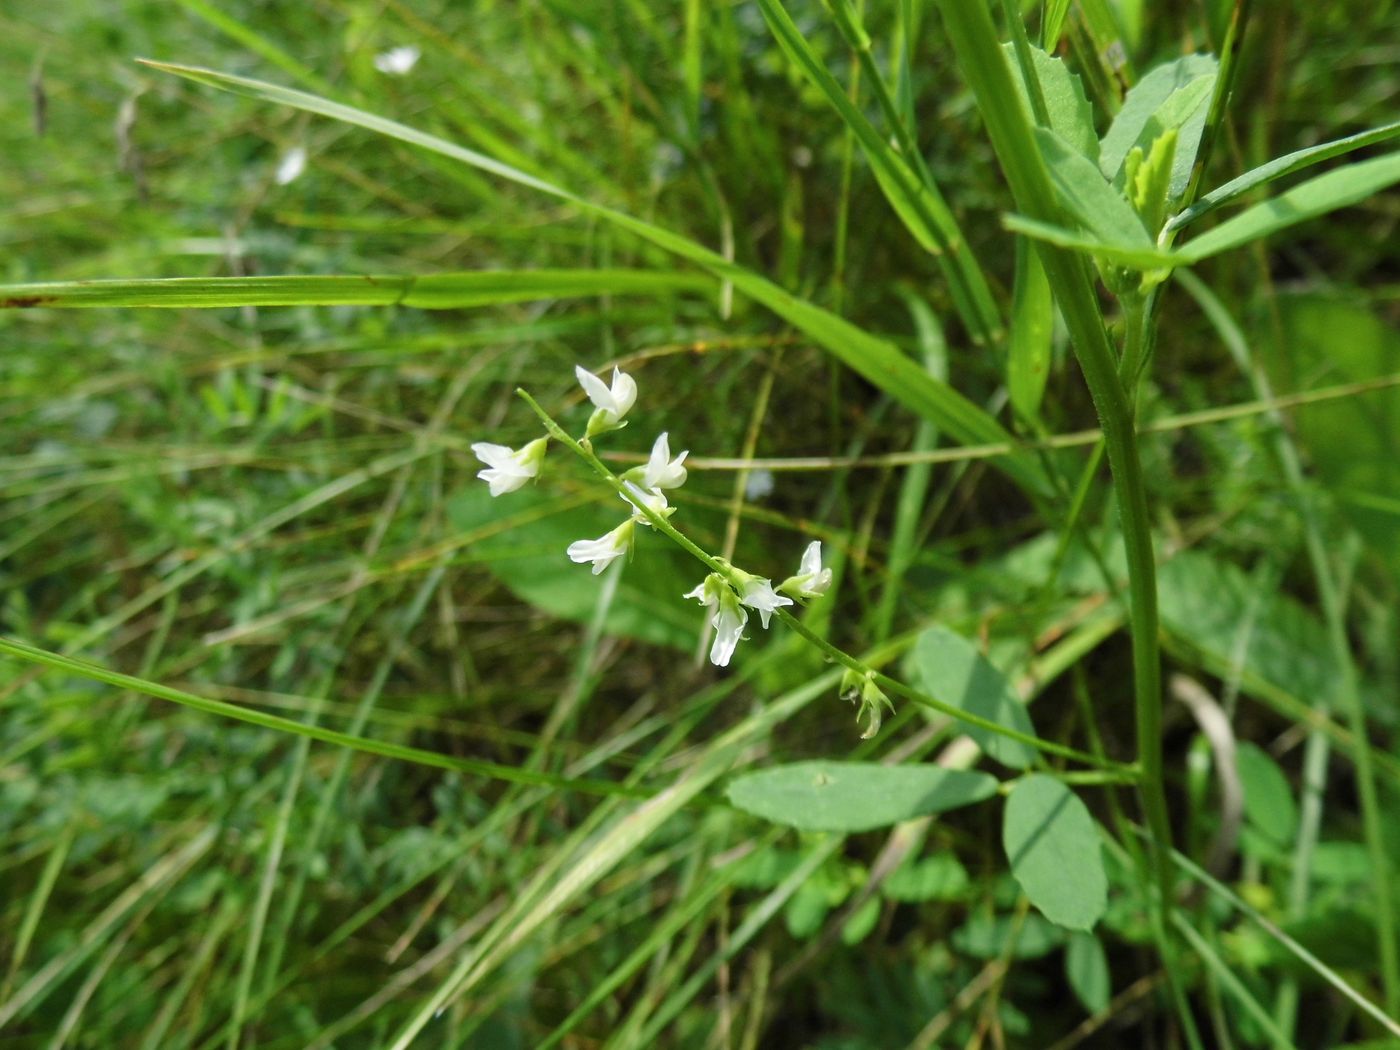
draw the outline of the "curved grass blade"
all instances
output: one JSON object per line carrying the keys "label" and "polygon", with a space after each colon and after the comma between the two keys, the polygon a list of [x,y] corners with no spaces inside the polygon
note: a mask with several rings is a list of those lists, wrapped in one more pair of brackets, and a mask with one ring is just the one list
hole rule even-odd
{"label": "curved grass blade", "polygon": [[446,755],[409,746],[359,737],[228,703],[203,697],[46,650],[9,638],[0,637],[0,653],[92,680],[172,702],[204,712],[380,756],[473,775],[594,794],[649,798],[653,793],[614,782],[576,778],[520,769],[512,766],[463,757]]}
{"label": "curved grass blade", "polygon": [[1196,203],[1172,219],[1165,227],[1168,232],[1178,230],[1255,188],[1321,162],[1395,137],[1400,135],[1400,122],[1395,122],[1340,139],[1310,147],[1279,157],[1237,177],[1205,195]]}
{"label": "curved grass blade", "polygon": [[[147,66],[223,90],[325,116],[417,146],[577,206],[703,268],[782,317],[903,406],[932,421],[963,444],[1012,442],[1010,434],[988,413],[943,382],[936,381],[894,345],[809,302],[798,298],[779,286],[683,236],[617,210],[596,203],[479,152],[397,122],[310,94],[253,79],[191,66],[143,60]],[[994,463],[1027,489],[1044,494],[1050,490],[1042,466],[1031,455],[1019,449]]]}
{"label": "curved grass blade", "polygon": [[422,309],[453,309],[522,301],[604,295],[641,294],[709,290],[713,281],[700,275],[624,269],[545,269],[520,271],[490,270],[428,275],[318,275],[82,281],[0,285],[0,308],[56,307],[61,308],[117,307],[198,308],[310,305],[398,305]]}
{"label": "curved grass blade", "polygon": [[[964,323],[977,340],[986,344],[997,340],[1003,326],[985,277],[949,207],[917,157],[917,147],[900,122],[891,102],[886,115],[900,142],[899,150],[865,117],[829,71],[824,61],[814,51],[779,0],[759,0],[759,8],[781,48],[822,94],[860,144],[882,192],[902,223],[923,249],[936,257],[950,286],[950,292]],[[839,4],[831,8],[839,28],[859,58],[882,102],[889,98],[879,70],[869,60],[870,40],[854,21],[854,12]]]}
{"label": "curved grass blade", "polygon": [[1179,250],[1185,262],[1195,262],[1254,241],[1291,226],[1359,202],[1400,181],[1400,151],[1343,167],[1308,180],[1278,196],[1254,206],[1182,246]]}

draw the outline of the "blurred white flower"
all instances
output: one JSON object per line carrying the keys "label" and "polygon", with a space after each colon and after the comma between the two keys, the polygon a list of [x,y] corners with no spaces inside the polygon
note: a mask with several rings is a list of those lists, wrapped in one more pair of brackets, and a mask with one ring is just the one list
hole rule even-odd
{"label": "blurred white flower", "polygon": [[527,481],[538,476],[548,442],[548,438],[539,438],[527,444],[517,451],[506,446],[484,442],[474,443],[470,450],[488,467],[478,473],[477,477],[488,482],[491,496],[495,497],[521,488]]}
{"label": "blurred white flower", "polygon": [[675,458],[671,459],[667,432],[662,432],[655,441],[643,473],[642,487],[649,489],[677,488],[684,484],[689,474],[683,464],[688,455],[688,451],[683,451]]}
{"label": "blurred white flower", "polygon": [[710,623],[715,632],[709,655],[710,661],[717,666],[727,666],[748,620],[748,614],[740,604],[738,597],[722,576],[712,573],[698,586],[683,597],[695,599],[711,611]]}
{"label": "blurred white flower", "polygon": [[297,146],[287,151],[281,159],[275,174],[275,180],[278,185],[287,185],[299,177],[304,171],[307,159],[307,152],[303,147]]}
{"label": "blurred white flower", "polygon": [[629,519],[597,540],[582,540],[571,543],[567,549],[567,555],[573,562],[581,564],[592,562],[592,574],[598,575],[615,559],[627,553],[632,541],[634,530],[633,520]]}
{"label": "blurred white flower", "polygon": [[763,468],[756,468],[749,473],[745,483],[745,499],[752,502],[765,498],[774,491],[774,476],[771,470]]}
{"label": "blurred white flower", "polygon": [[779,607],[792,605],[793,601],[789,598],[778,595],[774,590],[769,580],[744,573],[740,583],[740,599],[743,604],[758,611],[763,628],[768,629],[771,614]]}
{"label": "blurred white flower", "polygon": [[786,579],[779,585],[778,589],[800,598],[809,599],[819,597],[829,589],[832,581],[832,570],[821,566],[821,541],[812,541],[805,550],[801,559],[798,573]]}
{"label": "blurred white flower", "polygon": [[376,55],[373,60],[375,68],[382,73],[390,75],[406,75],[414,66],[420,57],[420,50],[416,47],[407,45],[393,48]]}
{"label": "blurred white flower", "polygon": [[636,401],[637,387],[632,377],[614,368],[610,387],[597,377],[580,366],[576,366],[576,378],[596,408],[587,425],[586,437],[590,438],[596,435],[625,426],[623,418]]}

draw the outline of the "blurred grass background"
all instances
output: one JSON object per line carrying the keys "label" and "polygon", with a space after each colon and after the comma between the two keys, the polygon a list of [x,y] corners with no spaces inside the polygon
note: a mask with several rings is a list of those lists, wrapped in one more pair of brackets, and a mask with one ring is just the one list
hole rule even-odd
{"label": "blurred grass background", "polygon": [[[324,746],[0,657],[0,1046],[386,1046],[467,963],[468,983],[418,1037],[424,1046],[716,1046],[1153,1045],[1162,975],[1126,898],[1102,934],[1114,1005],[1082,987],[1063,933],[1025,912],[981,811],[886,835],[812,838],[771,830],[722,806],[713,779],[768,758],[850,755],[860,742],[818,659],[779,633],[756,642],[730,677],[695,663],[700,618],[678,598],[699,576],[655,542],[602,604],[595,579],[563,561],[563,546],[616,515],[571,467],[513,502],[486,500],[468,444],[535,437],[514,386],[578,416],[572,367],[624,362],[643,391],[624,450],[663,428],[696,456],[848,456],[928,448],[937,438],[765,311],[717,286],[668,294],[596,296],[439,311],[357,306],[171,310],[9,310],[0,315],[0,625],[6,634],[192,693],[350,733],[552,777],[553,785],[457,772]],[[1005,358],[960,329],[933,261],[906,235],[826,101],[795,71],[750,3],[500,2],[75,2],[0,11],[0,276],[6,283],[110,277],[440,273],[460,270],[677,266],[654,248],[553,201],[357,130],[184,83],[136,65],[136,56],[202,65],[319,92],[457,141],[699,241],[928,360],[974,401],[1004,413]],[[1302,545],[1300,500],[1316,515],[1346,588],[1349,637],[1364,675],[1387,797],[1396,793],[1398,471],[1393,387],[1292,411],[1282,433],[1265,413],[1187,429],[1175,414],[1398,373],[1400,208],[1393,192],[1194,272],[1239,326],[1259,375],[1243,375],[1186,286],[1172,288],[1142,418],[1169,421],[1143,444],[1163,555],[1164,619],[1173,668],[1210,682],[1259,758],[1235,887],[1365,987],[1377,980],[1350,768],[1332,769],[1306,915],[1285,908],[1308,713],[1335,680]],[[1126,646],[1100,578],[1007,481],[976,458],[933,468],[924,497],[889,465],[761,475],[698,469],[679,501],[693,535],[785,575],[808,537],[822,537],[844,570],[829,629],[854,651],[941,621],[977,638],[1036,702],[1045,735],[1079,732],[1088,696],[1110,753],[1131,741]],[[1396,118],[1400,24],[1386,6],[1285,4],[1255,13],[1231,119],[1206,186],[1287,151]],[[866,24],[885,48],[893,25],[909,30],[920,145],[1005,302],[1014,258],[997,217],[1010,203],[931,9],[870,3]],[[1115,10],[1136,69],[1211,45],[1222,6],[1122,4]],[[1178,705],[1166,727],[1182,839],[1200,847],[1218,822],[1194,724]],[[1207,907],[1200,928],[1261,997],[1291,972],[1267,936]],[[1305,973],[1298,1045],[1332,1046],[1373,1033]],[[1052,434],[1094,423],[1078,372],[1058,339],[1042,424]],[[690,776],[710,777],[639,842],[618,840],[634,802],[597,793],[607,783],[663,800]],[[816,2],[791,5],[812,46],[866,107],[852,60]],[[866,756],[932,756],[948,734],[907,709]],[[1262,1039],[1195,973],[1201,1010],[1246,1046]],[[1112,563],[1115,517],[1105,476],[1089,494],[1088,516]],[[1280,435],[1303,455],[1307,487],[1290,487],[1275,455]],[[374,56],[407,45],[422,55],[404,76],[378,71]],[[305,149],[305,171],[280,185],[278,168]],[[1054,453],[1073,477],[1087,452]]]}

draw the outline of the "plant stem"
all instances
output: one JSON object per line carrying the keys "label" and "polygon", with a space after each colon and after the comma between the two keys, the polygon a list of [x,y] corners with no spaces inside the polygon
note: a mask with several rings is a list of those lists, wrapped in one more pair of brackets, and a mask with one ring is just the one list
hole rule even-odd
{"label": "plant stem", "polygon": [[[1175,875],[1170,859],[1171,835],[1163,780],[1162,711],[1155,563],[1147,504],[1130,401],[1119,374],[1085,262],[1066,250],[1038,242],[1041,257],[1100,420],[1115,486],[1129,574],[1129,617],[1133,648],[1134,687],[1140,799],[1153,840],[1151,853],[1158,890],[1154,921],[1175,989],[1169,934]],[[937,0],[965,78],[971,87],[1018,207],[1031,218],[1058,224],[1061,210],[985,3],[980,0]],[[1191,1026],[1190,1013],[1183,1013],[1183,1025]]]}

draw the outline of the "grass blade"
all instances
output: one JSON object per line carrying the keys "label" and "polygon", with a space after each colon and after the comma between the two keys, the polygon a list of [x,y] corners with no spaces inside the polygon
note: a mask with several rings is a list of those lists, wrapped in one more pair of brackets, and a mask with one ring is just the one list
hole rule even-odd
{"label": "grass blade", "polygon": [[[683,236],[617,210],[593,202],[479,152],[397,122],[310,94],[253,79],[196,67],[144,60],[145,65],[210,86],[339,120],[448,157],[511,182],[569,202],[707,270],[800,329],[830,353],[909,409],[937,424],[962,443],[993,443],[1013,440],[1000,422],[951,387],[930,377],[894,345],[813,304]],[[1041,464],[1020,450],[996,461],[996,465],[1032,492],[1049,491]]]}
{"label": "grass blade", "polygon": [[386,275],[283,276],[83,281],[0,285],[0,308],[56,307],[61,308],[119,307],[194,308],[313,305],[396,305],[424,309],[453,309],[534,300],[628,294],[652,295],[680,291],[708,291],[714,282],[699,275],[616,269],[481,271],[418,276]]}

